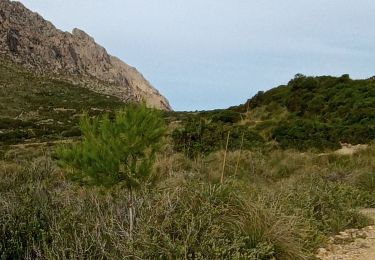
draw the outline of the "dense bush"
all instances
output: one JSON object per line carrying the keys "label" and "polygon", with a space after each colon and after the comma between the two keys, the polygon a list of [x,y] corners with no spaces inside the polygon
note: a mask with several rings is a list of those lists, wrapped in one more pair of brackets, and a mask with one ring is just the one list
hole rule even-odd
{"label": "dense bush", "polygon": [[296,119],[280,123],[277,127],[274,128],[272,137],[284,148],[296,148],[300,150],[306,150],[312,148],[316,148],[322,150],[326,148],[336,149],[340,147],[339,141],[340,141],[335,133],[334,127],[328,124],[317,122],[313,122],[309,120]]}
{"label": "dense bush", "polygon": [[260,92],[241,106],[233,109],[244,112],[253,109],[263,107],[267,107],[272,103],[277,103],[281,106],[287,108],[291,118],[287,122],[280,120],[279,124],[275,127],[273,137],[280,142],[281,146],[287,148],[307,149],[310,148],[336,148],[339,141],[356,144],[361,143],[367,143],[375,139],[375,82],[371,80],[351,80],[348,74],[336,78],[328,76],[316,77],[308,77],[298,73],[286,86],[280,86],[265,92]]}
{"label": "dense bush", "polygon": [[141,181],[149,177],[156,153],[160,148],[160,143],[166,129],[164,121],[156,110],[147,108],[144,105],[140,106],[128,106],[124,109],[116,112],[114,120],[110,120],[108,114],[101,117],[91,118],[86,113],[82,118],[80,122],[80,127],[83,137],[81,142],[60,146],[57,152],[60,164],[68,169],[73,179],[82,183],[107,186],[111,186],[122,182],[126,187],[131,188],[139,185]]}
{"label": "dense bush", "polygon": [[199,155],[207,155],[208,153],[222,149],[225,149],[227,138],[229,133],[228,149],[231,150],[240,149],[242,143],[242,149],[249,149],[261,146],[264,142],[263,138],[258,133],[246,126],[225,124],[220,121],[218,122],[211,122],[203,118],[195,117],[185,121],[183,127],[173,131],[172,136],[175,150],[179,152],[183,152],[191,157],[195,157]]}
{"label": "dense bush", "polygon": [[222,110],[214,114],[210,117],[213,121],[217,122],[220,121],[224,123],[234,123],[238,122],[241,118],[241,117],[240,113],[232,110],[227,109],[229,110]]}
{"label": "dense bush", "polygon": [[134,228],[135,217],[134,194],[134,190],[150,181],[156,153],[161,148],[160,143],[166,129],[164,121],[157,110],[148,108],[144,105],[137,106],[133,105],[116,112],[112,121],[107,114],[101,117],[91,118],[86,114],[81,118],[80,127],[83,136],[82,141],[67,145],[60,146],[57,152],[60,165],[66,168],[71,176],[72,180],[77,181],[83,184],[111,187],[116,185],[120,185],[129,189],[129,236],[132,237]]}

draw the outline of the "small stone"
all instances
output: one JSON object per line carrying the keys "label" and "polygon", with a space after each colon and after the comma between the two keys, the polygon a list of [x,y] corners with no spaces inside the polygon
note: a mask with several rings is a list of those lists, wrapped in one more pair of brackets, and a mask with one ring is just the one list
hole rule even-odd
{"label": "small stone", "polygon": [[361,243],[360,242],[358,246],[360,247],[358,248],[369,248],[370,247],[366,242],[362,242]]}
{"label": "small stone", "polygon": [[346,233],[346,235],[335,235],[334,238],[334,243],[337,244],[344,243],[348,243],[353,241],[353,238]]}
{"label": "small stone", "polygon": [[363,238],[364,239],[368,237],[367,232],[363,231],[358,231],[356,234],[358,238]]}
{"label": "small stone", "polygon": [[325,259],[326,256],[328,256],[328,251],[324,248],[319,248],[317,251],[316,257],[319,259]]}

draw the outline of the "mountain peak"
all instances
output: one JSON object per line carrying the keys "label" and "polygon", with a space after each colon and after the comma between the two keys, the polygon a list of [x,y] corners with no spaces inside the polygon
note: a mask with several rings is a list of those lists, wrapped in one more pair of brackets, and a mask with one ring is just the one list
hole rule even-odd
{"label": "mountain peak", "polygon": [[84,31],[78,28],[74,28],[72,31],[72,35],[78,38],[88,40],[95,42],[94,38],[92,37]]}

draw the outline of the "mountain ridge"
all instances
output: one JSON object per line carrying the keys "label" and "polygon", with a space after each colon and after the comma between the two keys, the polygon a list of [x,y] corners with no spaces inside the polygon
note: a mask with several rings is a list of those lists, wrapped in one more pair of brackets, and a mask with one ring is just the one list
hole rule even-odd
{"label": "mountain ridge", "polygon": [[27,9],[22,3],[6,0],[0,0],[0,55],[39,73],[51,73],[102,94],[110,95],[118,97],[125,102],[145,102],[150,106],[165,110],[171,110],[168,100],[159,93],[137,70],[107,52],[105,48],[96,43],[93,37],[81,30],[76,28],[70,33],[59,30],[50,22],[46,20],[40,15]]}

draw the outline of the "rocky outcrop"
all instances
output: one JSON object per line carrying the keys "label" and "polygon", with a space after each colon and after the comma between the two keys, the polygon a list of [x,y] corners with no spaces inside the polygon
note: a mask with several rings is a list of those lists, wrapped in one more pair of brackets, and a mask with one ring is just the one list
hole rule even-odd
{"label": "rocky outcrop", "polygon": [[0,56],[5,56],[16,62],[36,71],[44,73],[53,73],[87,87],[97,92],[118,97],[127,102],[139,102],[144,101],[150,106],[167,110],[171,109],[168,102],[137,70],[118,59],[108,54],[104,48],[96,43],[94,39],[80,29],[74,29],[72,33],[59,31],[53,24],[43,19],[40,15],[29,10],[20,3],[7,0],[0,0]]}

